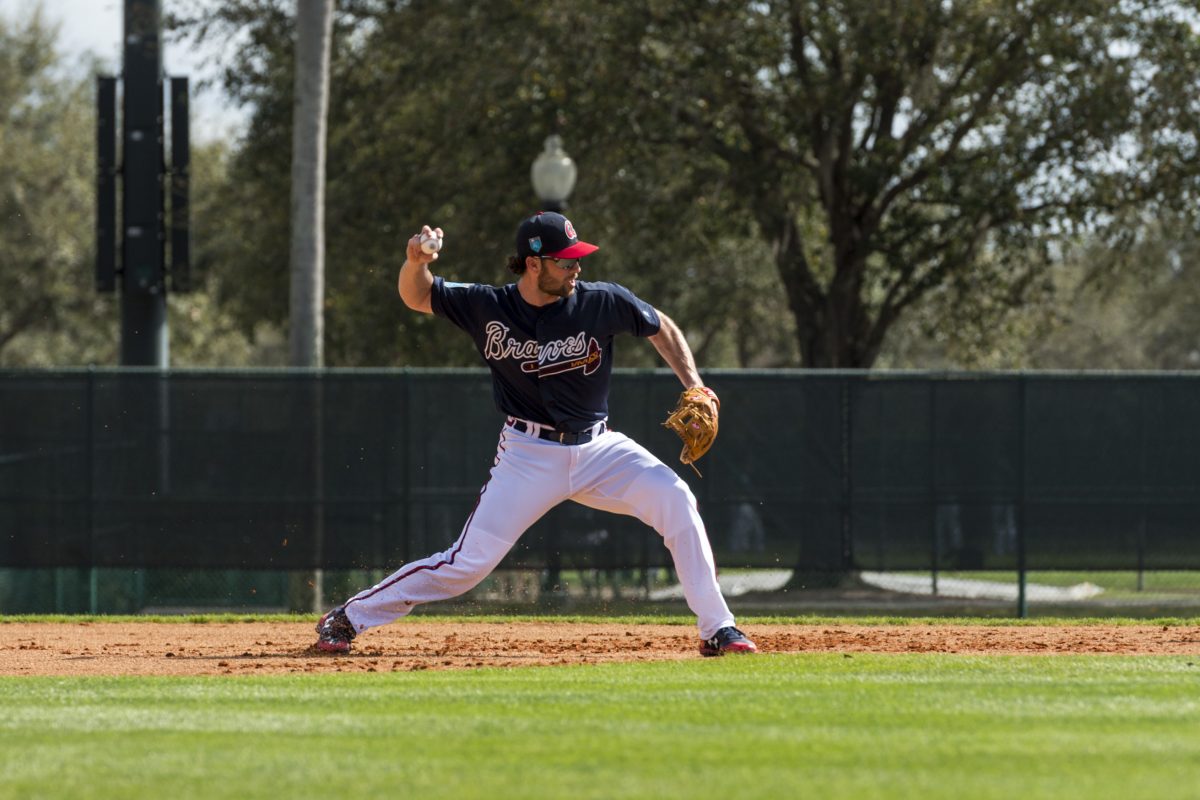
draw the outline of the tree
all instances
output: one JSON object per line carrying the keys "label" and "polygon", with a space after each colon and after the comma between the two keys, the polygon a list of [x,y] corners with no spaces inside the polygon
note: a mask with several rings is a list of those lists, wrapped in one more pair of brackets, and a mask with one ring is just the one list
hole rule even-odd
{"label": "tree", "polygon": [[1027,303],[1017,306],[982,303],[956,292],[938,293],[897,326],[879,359],[888,368],[1107,370],[1192,370],[1200,366],[1200,237],[1192,220],[1170,216],[1157,220],[1128,222],[1133,244],[1117,251],[1101,240],[1087,239],[1064,251]]}
{"label": "tree", "polygon": [[0,220],[0,365],[35,366],[113,361],[116,353],[116,311],[111,298],[97,295],[92,282],[94,201],[93,196],[94,156],[91,82],[60,73],[61,58],[56,48],[57,32],[36,10],[17,22],[0,17]]}
{"label": "tree", "polygon": [[[229,223],[228,195],[230,154],[228,146],[223,141],[193,144],[190,169],[192,250],[191,254],[194,290],[187,293],[173,293],[168,297],[172,358],[174,366],[219,366],[223,367],[276,366],[288,363],[288,342],[281,326],[262,319],[245,326],[233,313],[227,298],[240,292],[239,282],[246,269],[239,257],[244,251],[244,237],[253,236],[253,231],[240,231]],[[224,269],[229,263],[237,263],[240,269]]]}
{"label": "tree", "polygon": [[[985,2],[779,0],[741,3],[651,3],[639,51],[639,85],[659,87],[677,123],[659,136],[721,156],[737,194],[771,247],[797,328],[803,363],[813,367],[870,367],[896,320],[937,291],[959,282],[976,294],[1019,304],[1050,260],[1036,256],[1031,243],[1084,229],[1113,240],[1123,231],[1104,228],[1125,210],[1154,204],[1186,208],[1192,192],[1196,151],[1194,93],[1200,45],[1189,26],[1197,4],[1103,0],[1044,0]],[[813,224],[824,230],[819,239],[803,234]]]}
{"label": "tree", "polygon": [[1128,252],[1115,253],[1100,245],[1083,246],[1066,261],[1058,278],[1062,285],[1060,294],[1068,300],[1058,308],[1048,333],[1028,342],[1026,360],[1032,367],[1052,369],[1194,370],[1200,367],[1200,235],[1190,222],[1168,218],[1145,225]]}
{"label": "tree", "polygon": [[333,0],[298,0],[297,7],[292,131],[291,212],[290,363],[295,366],[318,367],[323,365],[324,324],[326,138],[333,9]]}
{"label": "tree", "polygon": [[[396,316],[392,287],[396,253],[413,227],[430,220],[448,229],[444,266],[465,280],[496,280],[512,224],[530,205],[527,166],[547,133],[561,133],[582,171],[571,214],[605,246],[595,265],[671,311],[685,309],[681,323],[706,357],[754,364],[745,347],[764,348],[762,363],[798,363],[811,367],[871,367],[898,321],[959,296],[982,308],[1018,308],[1046,287],[1054,239],[1090,235],[1111,246],[1128,245],[1127,214],[1189,209],[1196,167],[1194,88],[1200,45],[1189,26],[1199,3],[1143,0],[840,0],[572,2],[354,0],[340,5],[330,137],[330,214],[329,347],[338,363],[472,363],[470,348],[421,319]],[[243,193],[265,200],[278,176],[281,110],[289,107],[286,11],[274,0],[226,0],[216,18],[253,31],[229,87],[256,106],[255,122],[233,169]],[[261,315],[275,293],[250,290],[247,310]],[[272,221],[256,244],[268,264]],[[570,30],[570,51],[528,44],[558,41]]]}
{"label": "tree", "polygon": [[[616,80],[612,75],[573,74],[556,53],[531,54],[525,43],[589,20],[587,9],[560,2],[544,7],[515,2],[341,3],[335,20],[328,158],[326,343],[328,363],[340,365],[477,365],[469,340],[446,333],[441,323],[408,313],[397,302],[394,282],[406,238],[424,222],[441,225],[449,232],[439,269],[455,279],[500,282],[512,278],[502,268],[517,220],[536,206],[527,172],[547,133],[563,130],[582,175],[569,212],[583,231],[604,246],[589,263],[597,278],[621,281],[667,309],[689,332],[706,366],[770,366],[796,362],[786,306],[773,287],[773,267],[762,244],[743,223],[728,229],[728,192],[705,159],[706,185],[699,189],[690,176],[699,160],[686,150],[606,145],[602,121],[614,105],[594,105],[585,88],[589,80]],[[249,44],[229,57],[226,86],[236,100],[253,106],[249,129],[231,160],[224,209],[230,251],[212,270],[238,279],[222,279],[222,304],[248,330],[264,319],[280,325],[286,318],[287,182],[292,84],[291,10],[284,0],[227,0],[214,13],[177,17],[172,24],[192,36],[233,39],[237,31]],[[657,362],[651,348],[633,345],[617,351],[622,364],[647,366]],[[586,114],[576,110],[572,97],[584,98]],[[682,215],[680,207],[699,202],[703,207]]]}

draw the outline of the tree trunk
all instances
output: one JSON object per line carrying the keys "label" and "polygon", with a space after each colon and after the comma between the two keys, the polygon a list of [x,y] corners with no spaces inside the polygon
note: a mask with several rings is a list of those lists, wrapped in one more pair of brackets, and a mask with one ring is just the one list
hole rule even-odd
{"label": "tree trunk", "polygon": [[[857,291],[866,260],[860,260],[843,269],[838,285],[825,290],[814,276],[804,250],[804,244],[793,222],[767,214],[759,217],[763,227],[776,233],[773,238],[775,259],[791,312],[795,317],[803,366],[808,369],[853,368],[870,365],[877,351],[866,354],[866,311],[853,292]],[[831,568],[827,562],[817,570],[802,551],[787,585],[790,590],[831,591],[858,589],[863,585],[856,572],[846,569]],[[848,275],[846,270],[860,269],[858,276]]]}
{"label": "tree trunk", "polygon": [[297,0],[293,122],[292,178],[291,192],[290,307],[289,354],[291,366],[323,367],[324,239],[324,213],[326,136],[333,7],[333,0]]}
{"label": "tree trunk", "polygon": [[[326,142],[333,11],[333,0],[297,0],[293,117],[291,208],[289,362],[292,366],[318,368],[323,366],[324,242],[324,213]],[[318,375],[312,383],[311,474],[313,543],[314,557],[319,566],[324,549],[323,406],[322,381]],[[312,573],[312,610],[320,614],[324,605],[323,570],[319,567]]]}

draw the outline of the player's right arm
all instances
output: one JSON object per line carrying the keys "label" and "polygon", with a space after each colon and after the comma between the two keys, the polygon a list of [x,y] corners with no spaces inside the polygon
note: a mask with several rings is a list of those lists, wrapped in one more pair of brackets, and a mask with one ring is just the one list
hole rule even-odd
{"label": "player's right arm", "polygon": [[399,273],[398,286],[399,293],[406,306],[421,313],[432,314],[431,295],[434,282],[434,277],[429,268],[429,264],[438,258],[439,253],[428,254],[422,251],[419,240],[423,234],[436,233],[440,238],[443,234],[441,229],[432,229],[426,225],[420,232],[408,240],[406,251],[406,259]]}

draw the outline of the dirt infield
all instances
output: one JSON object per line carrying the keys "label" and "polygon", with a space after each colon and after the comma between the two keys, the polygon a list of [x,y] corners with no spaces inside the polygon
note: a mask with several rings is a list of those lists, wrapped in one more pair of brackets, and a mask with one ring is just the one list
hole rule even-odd
{"label": "dirt infield", "polygon": [[[0,675],[204,675],[406,671],[494,666],[511,667],[627,661],[652,661],[699,658],[695,628],[679,625],[538,623],[534,622],[491,623],[410,621],[370,631],[359,637],[350,655],[333,656],[310,649],[315,637],[311,623],[13,623],[0,625]],[[832,652],[1014,654],[1099,653],[1126,654],[1200,654],[1200,626],[1094,626],[1034,627],[929,625],[896,626],[816,625],[749,625],[747,631],[765,652]]]}

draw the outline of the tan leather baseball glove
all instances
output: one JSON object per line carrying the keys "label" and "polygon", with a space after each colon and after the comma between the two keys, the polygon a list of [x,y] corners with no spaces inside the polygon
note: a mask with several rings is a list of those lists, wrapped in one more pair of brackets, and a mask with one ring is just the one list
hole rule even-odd
{"label": "tan leather baseball glove", "polygon": [[682,392],[676,406],[663,424],[675,432],[683,442],[683,447],[680,457],[682,463],[690,465],[700,475],[699,471],[693,463],[705,454],[712,447],[718,432],[718,418],[719,400],[714,392],[706,387],[693,387]]}

